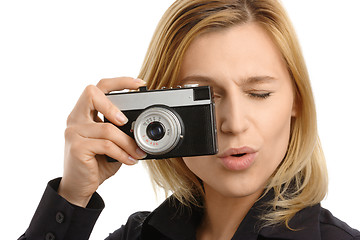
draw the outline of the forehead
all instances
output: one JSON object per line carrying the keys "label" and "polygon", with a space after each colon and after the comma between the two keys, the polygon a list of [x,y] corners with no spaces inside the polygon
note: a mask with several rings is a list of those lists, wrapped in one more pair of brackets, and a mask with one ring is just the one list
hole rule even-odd
{"label": "forehead", "polygon": [[268,33],[259,25],[255,23],[246,23],[248,24],[238,25],[222,30],[203,34],[194,39],[185,53],[181,66],[180,75],[180,79],[192,75],[210,75],[215,78],[218,77],[232,77],[245,78],[253,76],[274,76],[287,75],[287,70],[286,65],[280,52]]}

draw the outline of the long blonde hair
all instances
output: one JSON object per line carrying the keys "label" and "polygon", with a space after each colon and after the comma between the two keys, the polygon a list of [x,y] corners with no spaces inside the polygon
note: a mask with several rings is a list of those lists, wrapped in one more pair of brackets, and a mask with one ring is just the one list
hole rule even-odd
{"label": "long blonde hair", "polygon": [[[274,190],[274,197],[270,204],[272,210],[261,216],[267,225],[283,223],[289,228],[288,222],[297,212],[306,207],[319,203],[326,196],[328,183],[326,166],[317,131],[316,115],[315,106],[307,70],[294,29],[282,5],[276,0],[177,0],[164,14],[158,25],[150,45],[140,72],[139,77],[146,80],[150,89],[176,86],[179,81],[178,77],[184,53],[194,38],[206,32],[222,30],[232,26],[252,22],[260,24],[272,38],[282,54],[293,82],[296,98],[297,116],[292,120],[289,144],[286,156],[268,181],[265,192]],[[187,167],[181,158],[161,160],[148,160],[146,164],[154,184],[162,188],[167,192],[172,192],[175,197],[185,205],[199,204],[198,200],[204,193],[201,182]]]}

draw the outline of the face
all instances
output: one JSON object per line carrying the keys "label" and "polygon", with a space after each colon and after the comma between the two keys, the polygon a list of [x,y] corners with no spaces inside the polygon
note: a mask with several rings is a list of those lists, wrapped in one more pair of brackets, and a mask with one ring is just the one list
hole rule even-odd
{"label": "face", "polygon": [[289,142],[291,118],[295,116],[294,96],[292,82],[281,54],[265,30],[255,23],[249,23],[220,31],[207,33],[196,38],[191,44],[185,54],[180,73],[181,84],[194,83],[213,86],[214,94],[218,135],[219,153],[213,156],[187,157],[183,159],[188,168],[204,182],[205,192],[212,190],[226,197],[239,197],[248,196],[262,191],[267,181],[274,172],[285,156]]}

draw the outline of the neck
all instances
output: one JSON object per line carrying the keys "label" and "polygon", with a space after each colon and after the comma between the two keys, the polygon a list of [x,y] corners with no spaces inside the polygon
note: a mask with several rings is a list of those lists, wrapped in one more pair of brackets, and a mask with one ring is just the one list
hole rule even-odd
{"label": "neck", "polygon": [[205,239],[207,240],[216,239],[220,240],[225,239],[231,239],[238,227],[249,211],[250,209],[261,195],[263,190],[262,189],[250,195],[242,197],[230,197],[224,196],[219,193],[215,191],[210,187],[204,184],[205,190],[205,213],[201,224],[198,229],[197,234],[197,239]]}

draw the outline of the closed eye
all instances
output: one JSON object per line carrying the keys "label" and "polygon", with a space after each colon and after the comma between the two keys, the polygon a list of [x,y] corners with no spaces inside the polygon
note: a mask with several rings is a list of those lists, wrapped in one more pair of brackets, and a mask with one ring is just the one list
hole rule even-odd
{"label": "closed eye", "polygon": [[261,99],[265,99],[269,97],[271,94],[271,92],[267,92],[265,93],[248,93],[249,96],[253,98]]}

